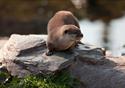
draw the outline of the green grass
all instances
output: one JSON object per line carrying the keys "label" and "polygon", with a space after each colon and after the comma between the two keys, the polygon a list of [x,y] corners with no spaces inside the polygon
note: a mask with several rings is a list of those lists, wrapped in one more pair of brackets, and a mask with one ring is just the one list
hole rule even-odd
{"label": "green grass", "polygon": [[18,77],[14,77],[13,76],[12,81],[9,81],[11,82],[6,84],[2,84],[1,83],[0,88],[73,88],[73,85],[74,87],[77,83],[77,81],[70,76],[68,72],[60,72],[59,74],[53,75],[49,75],[43,76],[39,75],[35,76],[31,75],[32,76],[28,76],[22,79],[16,78]]}

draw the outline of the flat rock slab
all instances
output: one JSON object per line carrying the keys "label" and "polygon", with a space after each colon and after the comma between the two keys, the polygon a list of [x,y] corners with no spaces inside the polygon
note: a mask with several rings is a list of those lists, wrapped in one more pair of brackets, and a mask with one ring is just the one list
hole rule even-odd
{"label": "flat rock slab", "polygon": [[79,80],[80,84],[80,86],[75,88],[125,88],[125,58],[124,56],[118,57],[106,56],[105,54],[105,50],[91,45],[85,44],[80,44],[75,48],[73,50],[62,52],[56,52],[51,56],[47,56],[45,55],[46,49],[46,40],[47,36],[45,35],[21,35],[13,34],[3,47],[0,50],[0,63],[2,64],[0,67],[0,71],[5,70],[6,72],[6,70],[2,68],[6,68],[9,73],[13,76],[23,77],[27,75],[34,74],[52,74],[59,71],[59,70],[66,69],[70,71],[71,75],[75,78]]}
{"label": "flat rock slab", "polygon": [[[94,63],[103,58],[104,57],[103,52],[104,51],[100,48],[93,47],[88,45],[84,45],[82,44],[78,46],[78,47],[71,51],[61,52],[57,52],[55,53],[51,56],[47,56],[45,55],[46,49],[46,42],[47,36],[45,35],[21,35],[13,34],[4,46],[0,51],[0,61],[2,64],[2,66],[6,67],[9,73],[14,76],[23,77],[30,74],[47,74],[52,73],[57,71],[68,67],[79,57],[86,58],[83,60],[87,61],[94,62]],[[97,55],[96,56],[92,55],[95,54],[95,51]],[[88,55],[86,54],[89,53]]]}

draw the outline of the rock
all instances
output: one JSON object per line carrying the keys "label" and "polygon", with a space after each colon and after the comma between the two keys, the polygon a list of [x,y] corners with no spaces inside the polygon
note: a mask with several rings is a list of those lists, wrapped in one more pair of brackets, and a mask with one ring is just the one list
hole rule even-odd
{"label": "rock", "polygon": [[51,56],[47,56],[45,55],[46,49],[46,37],[48,36],[42,35],[19,35],[13,34],[10,38],[6,44],[1,48],[0,53],[0,61],[2,64],[1,68],[2,67],[6,67],[7,71],[13,76],[23,77],[30,74],[52,74],[64,69],[69,71],[73,77],[79,80],[81,86],[75,88],[124,88],[125,86],[125,58],[124,56],[118,57],[106,56],[105,54],[105,50],[91,45],[83,44],[79,44],[77,47],[70,51],[60,52],[56,52]]}
{"label": "rock", "polygon": [[125,86],[125,58],[124,56],[118,57],[105,56],[105,50],[91,45],[84,44],[80,44],[75,48],[71,51],[59,52],[54,53],[52,56],[47,56],[45,55],[46,49],[46,35],[21,35],[13,34],[7,42],[0,50],[0,63],[2,64],[0,67],[0,71],[6,71],[8,72],[13,76],[23,77],[27,75],[34,74],[52,74],[64,69],[69,70],[72,76],[78,80],[79,80],[80,84],[80,86],[75,88],[124,88]]}
{"label": "rock", "polygon": [[77,59],[77,62],[76,62],[70,66],[70,72],[72,75],[74,77],[80,81],[80,83],[84,84],[86,87],[87,88],[124,88],[125,86],[125,57],[117,57],[119,58],[113,57],[105,57],[107,58],[100,60],[102,61],[98,61],[101,63],[92,64],[87,62],[87,63],[84,61],[81,62],[81,60]]}
{"label": "rock", "polygon": [[86,44],[82,45],[79,45],[78,48],[75,48],[74,51],[78,53],[78,56],[77,56],[80,61],[81,59],[81,61],[93,64],[97,64],[96,63],[101,61],[101,59],[104,59],[105,51],[103,48],[99,48],[95,46]]}
{"label": "rock", "polygon": [[[0,51],[0,61],[2,64],[2,66],[6,67],[9,73],[10,72],[12,76],[24,77],[25,75],[34,74],[38,74],[42,73],[43,74],[47,74],[52,73],[57,71],[68,67],[73,63],[76,58],[77,57],[81,57],[81,60],[90,62],[94,63],[96,62],[103,57],[104,57],[102,50],[98,48],[98,49],[89,45],[80,45],[72,51],[62,52],[57,52],[53,55],[51,56],[47,56],[45,55],[46,49],[46,37],[48,36],[42,35],[21,35],[13,34],[8,41]],[[90,54],[87,54],[88,53]],[[85,59],[82,59],[83,58]]]}
{"label": "rock", "polygon": [[42,35],[21,35],[13,34],[8,41],[0,51],[0,61],[2,64],[2,66],[5,66],[12,76],[24,77],[25,76],[31,74],[38,74],[42,73],[43,74],[47,74],[52,73],[65,68],[69,66],[73,61],[76,54],[73,52],[67,52],[69,53],[62,52],[60,53],[58,52],[51,56],[49,56],[49,57],[45,55],[46,49],[46,37],[48,36]]}

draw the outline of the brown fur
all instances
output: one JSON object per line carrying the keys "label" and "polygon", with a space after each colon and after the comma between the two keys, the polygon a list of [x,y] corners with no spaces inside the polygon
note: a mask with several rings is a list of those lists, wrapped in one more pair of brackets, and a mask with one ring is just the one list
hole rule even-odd
{"label": "brown fur", "polygon": [[48,24],[48,30],[47,28],[48,32],[47,45],[47,47],[49,51],[48,50],[47,55],[50,55],[50,51],[52,53],[54,51],[59,51],[66,50],[72,48],[76,45],[76,42],[80,41],[80,40],[82,37],[83,36],[80,30],[80,27],[78,23],[77,19],[71,12],[67,11],[58,11],[50,20]]}

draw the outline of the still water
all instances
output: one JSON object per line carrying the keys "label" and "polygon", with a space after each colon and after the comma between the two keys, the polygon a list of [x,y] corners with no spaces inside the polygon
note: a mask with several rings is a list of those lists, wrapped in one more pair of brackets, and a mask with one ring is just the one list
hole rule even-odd
{"label": "still water", "polygon": [[[111,21],[109,26],[108,29],[109,30],[108,37],[109,42],[108,43],[109,50],[111,51],[114,56],[120,56],[123,51],[123,45],[125,45],[125,15],[124,17],[117,19]],[[95,45],[101,47],[103,47],[104,43],[103,45],[103,35],[104,35],[103,33],[105,25],[102,21],[99,20],[92,22],[87,19],[83,19],[85,20],[81,20],[80,23],[79,21],[81,29],[83,34],[84,34],[84,38],[81,40],[85,43],[87,43]]]}

